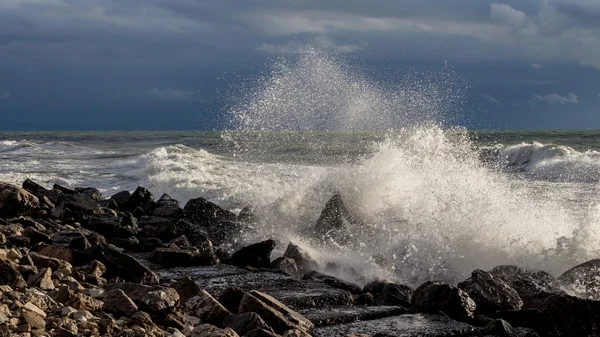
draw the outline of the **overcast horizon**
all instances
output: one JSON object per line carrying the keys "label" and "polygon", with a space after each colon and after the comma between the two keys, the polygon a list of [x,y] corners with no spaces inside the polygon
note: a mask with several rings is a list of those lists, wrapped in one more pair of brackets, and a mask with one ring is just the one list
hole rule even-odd
{"label": "overcast horizon", "polygon": [[460,119],[455,123],[473,129],[600,129],[600,2],[585,0],[458,0],[451,3],[442,0],[308,1],[221,1],[217,3],[189,0],[118,1],[114,0],[0,0],[0,130],[208,130],[222,128],[221,118],[237,89],[266,70],[273,59],[281,56],[292,58],[308,43],[342,57],[358,72],[367,74],[373,82],[391,82],[409,72],[438,72],[448,66],[465,87]]}

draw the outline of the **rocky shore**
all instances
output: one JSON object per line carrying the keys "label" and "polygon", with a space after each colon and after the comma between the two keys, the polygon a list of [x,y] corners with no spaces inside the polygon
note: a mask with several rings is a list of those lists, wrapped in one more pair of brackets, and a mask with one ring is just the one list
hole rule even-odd
{"label": "rocky shore", "polygon": [[[184,207],[166,194],[156,200],[147,189],[140,187],[132,193],[125,191],[106,198],[95,188],[67,188],[57,185],[49,190],[28,179],[19,187],[0,182],[0,336],[192,336],[196,337],[241,336],[383,336],[600,336],[600,261],[594,260],[575,267],[556,279],[544,271],[528,271],[515,266],[498,266],[488,271],[474,270],[470,278],[455,286],[436,282],[427,282],[415,288],[382,280],[371,280],[363,287],[327,275],[336,265],[321,266],[302,248],[289,241],[283,255],[272,259],[272,252],[278,243],[270,239],[239,248],[232,242],[238,233],[250,229],[257,220],[249,207],[235,214],[203,198],[189,200]],[[340,195],[334,195],[324,208],[314,228],[314,236],[326,238],[332,235],[344,238],[344,221],[352,221]]]}

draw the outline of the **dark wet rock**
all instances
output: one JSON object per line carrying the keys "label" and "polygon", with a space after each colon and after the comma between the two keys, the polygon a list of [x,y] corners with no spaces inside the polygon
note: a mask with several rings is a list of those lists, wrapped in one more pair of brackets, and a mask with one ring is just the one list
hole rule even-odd
{"label": "dark wet rock", "polygon": [[139,186],[131,195],[129,202],[130,202],[129,208],[124,211],[131,211],[139,207],[143,209],[147,214],[153,206],[154,199],[152,195],[146,188]]}
{"label": "dark wet rock", "polygon": [[514,329],[517,337],[541,337],[533,330],[528,328],[518,327]]}
{"label": "dark wet rock", "polygon": [[302,330],[310,334],[314,328],[314,324],[298,313],[292,310],[274,298],[266,294],[256,291],[252,291],[245,294],[242,298],[239,308],[239,313],[256,312],[270,326],[271,326],[276,333],[283,333],[288,330],[293,329],[297,329]]}
{"label": "dark wet rock", "polygon": [[193,311],[197,317],[201,319],[204,322],[220,326],[224,319],[232,314],[226,308],[207,292],[201,289],[198,294],[190,299],[185,303],[186,307]]}
{"label": "dark wet rock", "polygon": [[47,191],[48,190],[39,184],[28,178],[22,184],[22,188],[26,189],[26,190],[35,195],[39,198],[43,197]]}
{"label": "dark wet rock", "polygon": [[26,215],[30,214],[40,207],[40,203],[38,197],[24,189],[2,182],[0,182],[0,217],[8,218],[13,216]]}
{"label": "dark wet rock", "polygon": [[517,337],[516,333],[513,327],[508,322],[501,319],[497,319],[489,323],[482,331],[482,333],[499,337]]}
{"label": "dark wet rock", "polygon": [[189,299],[197,295],[201,290],[199,286],[188,277],[186,276],[180,278],[174,283],[170,286],[176,290],[180,297],[181,303],[186,303],[188,299]]}
{"label": "dark wet rock", "polygon": [[476,313],[494,317],[497,310],[516,310],[521,309],[523,302],[518,293],[505,282],[489,273],[481,270],[474,270],[470,278],[458,284],[458,288],[466,292],[476,303]]}
{"label": "dark wet rock", "polygon": [[103,197],[101,193],[97,188],[91,187],[76,187],[75,186],[74,191],[76,194],[85,196],[94,199],[98,201],[102,201]]}
{"label": "dark wet rock", "polygon": [[89,249],[87,252],[91,257],[103,263],[107,269],[106,275],[109,277],[118,277],[133,282],[138,282],[144,284],[159,284],[159,277],[153,272],[139,262],[138,260],[127,254],[120,252],[112,246],[105,244],[99,244],[99,245]]}
{"label": "dark wet rock", "polygon": [[108,291],[104,295],[103,302],[103,310],[107,312],[115,314],[121,316],[131,317],[138,309],[137,305],[120,289],[115,289]]}
{"label": "dark wet rock", "polygon": [[120,219],[116,216],[112,214],[97,214],[90,217],[89,222],[83,227],[96,232],[107,237],[112,237],[117,235],[121,226]]}
{"label": "dark wet rock", "polygon": [[191,199],[185,204],[184,211],[185,217],[194,223],[202,225],[204,227],[208,227],[219,224],[225,221],[236,221],[237,217],[234,213],[230,212],[211,202],[203,198],[197,198],[195,199]]}
{"label": "dark wet rock", "polygon": [[169,242],[169,246],[175,245],[176,246],[179,248],[188,249],[193,247],[185,235],[181,235],[170,241]]}
{"label": "dark wet rock", "polygon": [[352,334],[360,336],[380,336],[384,337],[391,336],[419,336],[436,337],[459,336],[477,336],[475,328],[467,324],[452,320],[440,315],[420,314],[407,314],[398,316],[366,321],[362,321],[350,323],[315,328],[313,335],[315,337],[331,337],[346,336]]}
{"label": "dark wet rock", "polygon": [[171,198],[168,194],[163,194],[159,200],[157,201],[154,209],[152,214],[156,216],[160,216],[168,218],[182,218],[184,215],[184,211],[180,206],[178,201]]}
{"label": "dark wet rock", "polygon": [[13,287],[11,288],[19,289],[27,287],[27,284],[22,276],[16,268],[8,262],[0,260],[0,285],[7,285]]}
{"label": "dark wet rock", "polygon": [[357,306],[370,306],[374,305],[374,296],[370,293],[364,293],[353,297],[354,303]]}
{"label": "dark wet rock", "polygon": [[369,293],[373,295],[373,305],[391,305],[393,306],[398,305],[406,307],[411,307],[411,299],[413,295],[413,289],[407,286],[379,280],[375,280],[367,284],[363,289],[363,293]]}
{"label": "dark wet rock", "polygon": [[502,280],[508,284],[511,288],[515,289],[523,301],[524,305],[523,308],[529,308],[529,298],[540,292],[565,293],[560,288],[558,282],[549,274],[543,271],[529,271],[515,266],[507,265],[495,267],[488,272],[494,276],[494,277]]}
{"label": "dark wet rock", "polygon": [[268,331],[272,331],[271,329],[264,321],[259,315],[253,312],[247,312],[249,313],[231,315],[225,318],[222,323],[222,326],[231,328],[233,330],[241,336],[246,335],[250,331],[256,329],[263,329]]}
{"label": "dark wet rock", "polygon": [[188,326],[193,324],[185,317],[185,315],[178,311],[174,310],[175,311],[170,311],[162,313],[156,314],[153,317],[155,322],[161,326],[177,328],[177,329],[182,330]]}
{"label": "dark wet rock", "polygon": [[232,313],[237,314],[241,300],[246,293],[247,292],[237,287],[231,287],[233,288],[228,288],[222,292],[218,298],[219,302]]}
{"label": "dark wet rock", "polygon": [[530,328],[542,335],[552,337],[557,336],[595,336],[600,334],[600,302],[591,300],[583,299],[560,293],[541,291],[531,296],[528,300],[529,305],[534,306],[534,308],[525,310],[501,311],[497,313],[499,317],[509,322],[514,326]]}
{"label": "dark wet rock", "polygon": [[[92,245],[91,244],[87,237],[93,235],[90,231],[83,229],[76,229],[74,230],[66,230],[57,232],[52,235],[52,240],[51,244],[56,247],[69,248],[81,250],[79,245],[82,243],[72,243],[72,241],[77,239],[81,240],[85,239],[88,241],[88,245]],[[71,247],[72,245],[78,247]]]}
{"label": "dark wet rock", "polygon": [[376,306],[374,307],[338,307],[319,309],[305,309],[300,311],[301,314],[309,320],[317,327],[349,323],[357,321],[362,321],[378,319],[406,314],[408,313],[408,309],[403,307],[391,306]]}
{"label": "dark wet rock", "polygon": [[296,264],[299,274],[303,275],[309,272],[319,269],[319,265],[310,255],[310,254],[300,247],[290,242],[287,247],[285,252],[283,256],[285,258],[290,258],[294,260]]}
{"label": "dark wet rock", "polygon": [[276,246],[276,242],[273,240],[267,240],[258,243],[252,244],[248,246],[242,248],[234,253],[232,257],[230,262],[234,265],[240,267],[244,267],[249,266],[259,268],[268,268],[271,262],[270,257],[271,253]]}
{"label": "dark wet rock", "polygon": [[28,227],[23,230],[23,236],[27,237],[30,239],[30,243],[33,245],[40,243],[52,244],[51,243],[52,241],[50,237],[46,234],[41,232],[33,227]]}
{"label": "dark wet rock", "polygon": [[[145,216],[141,216],[138,223],[139,227],[143,228],[149,226],[157,228],[157,233],[160,232],[159,228],[161,227],[170,225],[173,221],[165,217],[157,216],[143,215]],[[166,239],[170,241],[171,238]]]}
{"label": "dark wet rock", "polygon": [[342,280],[332,276],[323,274],[315,271],[312,271],[304,275],[303,280],[313,280],[320,281],[334,288],[342,289],[354,294],[359,294],[363,291],[358,285],[348,282]]}
{"label": "dark wet rock", "polygon": [[473,318],[476,307],[475,302],[463,291],[455,287],[445,284],[441,284],[429,281],[421,285],[414,291],[411,302],[413,309],[420,312],[435,313],[443,313],[449,317],[460,320]]}
{"label": "dark wet rock", "polygon": [[272,261],[269,268],[275,270],[280,270],[290,276],[299,277],[303,276],[299,271],[295,260],[291,258],[281,257]]}
{"label": "dark wet rock", "polygon": [[566,290],[572,294],[576,295],[579,297],[595,300],[600,300],[600,259],[594,259],[578,265],[565,272],[557,278],[558,283]]}
{"label": "dark wet rock", "polygon": [[95,214],[99,214],[104,212],[99,202],[92,198],[82,195],[64,195],[56,206],[56,208],[62,216],[63,220],[81,221],[86,218]]}
{"label": "dark wet rock", "polygon": [[141,238],[141,236],[139,240],[138,238],[138,245],[135,245],[128,248],[132,251],[139,252],[151,252],[159,248],[167,248],[166,244],[163,243],[161,239],[155,238]]}
{"label": "dark wet rock", "polygon": [[345,205],[340,194],[336,193],[326,204],[324,209],[322,211],[320,216],[315,225],[315,231],[317,234],[322,236],[333,230],[339,230],[347,227],[347,225],[356,222],[350,214]]}
{"label": "dark wet rock", "polygon": [[208,266],[216,264],[219,262],[212,248],[212,245],[211,245],[202,250],[198,249],[183,249],[161,248],[155,249],[152,256],[152,262],[156,263],[166,268],[200,266]]}
{"label": "dark wet rock", "polygon": [[53,186],[53,190],[56,190],[63,194],[68,195],[73,195],[77,193],[73,190],[66,187],[62,186],[58,184],[54,184]]}
{"label": "dark wet rock", "polygon": [[17,247],[28,247],[31,245],[30,238],[25,236],[12,236],[8,237],[8,242]]}
{"label": "dark wet rock", "polygon": [[131,194],[129,191],[122,191],[117,193],[110,197],[110,200],[114,200],[118,206],[120,211],[132,211],[128,208],[130,208],[130,204]]}

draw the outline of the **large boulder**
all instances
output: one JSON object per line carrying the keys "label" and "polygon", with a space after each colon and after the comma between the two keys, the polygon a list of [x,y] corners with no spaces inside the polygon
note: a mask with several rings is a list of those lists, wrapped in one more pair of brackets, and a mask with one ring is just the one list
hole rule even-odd
{"label": "large boulder", "polygon": [[219,326],[222,326],[222,322],[232,314],[226,308],[207,292],[204,290],[200,290],[200,292],[195,296],[189,299],[185,304],[188,308],[194,312],[197,317],[201,319],[202,322],[208,323]]}
{"label": "large boulder", "polygon": [[308,280],[319,281],[324,283],[332,287],[348,291],[354,294],[360,294],[362,290],[358,285],[342,280],[332,276],[320,273],[315,271],[308,272],[303,277],[304,280]]}
{"label": "large boulder", "polygon": [[354,223],[353,217],[350,214],[345,205],[340,194],[336,192],[326,204],[317,221],[315,227],[316,232],[322,235],[331,230],[340,229],[345,228],[348,223]]}
{"label": "large boulder", "polygon": [[561,294],[565,293],[560,287],[559,283],[549,274],[543,271],[533,271],[525,270],[516,266],[508,265],[503,265],[492,268],[489,272],[494,277],[503,281],[516,291],[522,299],[524,309],[535,307],[535,301],[534,296],[540,293],[547,292]]}
{"label": "large boulder", "polygon": [[239,308],[239,313],[243,313],[256,312],[276,333],[281,334],[288,330],[297,329],[304,331],[310,335],[314,328],[314,324],[304,317],[270,296],[261,292],[256,291],[252,291],[243,295]]}
{"label": "large boulder", "polygon": [[22,215],[28,215],[32,213],[41,206],[38,198],[37,197],[23,188],[19,188],[4,182],[0,182],[0,217],[5,218]]}
{"label": "large boulder", "polygon": [[186,220],[203,228],[208,234],[211,240],[218,245],[227,241],[240,230],[240,224],[237,220],[237,216],[233,213],[224,209],[217,205],[203,198],[196,198],[188,201],[184,208],[184,216]]}
{"label": "large boulder", "polygon": [[364,286],[363,291],[365,293],[371,293],[373,296],[373,304],[381,306],[397,306],[410,307],[413,294],[413,289],[407,286],[380,280],[375,280]]}
{"label": "large boulder", "polygon": [[188,299],[189,299],[197,295],[201,290],[199,286],[187,276],[185,276],[180,278],[170,286],[176,290],[180,297],[181,303],[186,303]]}
{"label": "large boulder", "polygon": [[521,309],[523,302],[517,291],[510,287],[507,283],[487,272],[480,270],[474,270],[470,278],[458,284],[458,288],[466,292],[476,303],[477,313],[491,317],[495,317],[497,310],[516,310]]}
{"label": "large boulder", "polygon": [[138,311],[138,308],[131,298],[130,298],[120,289],[115,289],[105,292],[103,300],[103,310],[109,313],[115,314],[119,316],[131,317],[134,313]]}
{"label": "large boulder", "polygon": [[558,283],[566,290],[570,293],[578,296],[579,297],[600,301],[600,259],[594,259],[578,265],[565,272],[557,278]]}
{"label": "large boulder", "polygon": [[420,312],[435,313],[441,312],[450,317],[459,320],[466,320],[474,318],[476,306],[475,302],[471,299],[467,293],[453,286],[429,281],[418,287],[414,292],[411,300],[412,308]]}
{"label": "large boulder", "polygon": [[100,243],[100,244],[85,251],[93,258],[103,263],[107,267],[106,277],[117,277],[128,281],[151,285],[159,283],[159,277],[153,272],[143,265],[135,258],[119,251],[111,245]]}
{"label": "large boulder", "polygon": [[270,256],[277,243],[273,240],[268,240],[252,244],[242,248],[234,253],[229,263],[242,268],[248,266],[259,268],[269,268],[271,261]]}
{"label": "large boulder", "polygon": [[178,201],[172,198],[167,194],[163,194],[159,200],[155,203],[155,207],[152,213],[153,215],[158,216],[169,218],[174,218],[176,219],[184,217],[184,212],[180,205]]}

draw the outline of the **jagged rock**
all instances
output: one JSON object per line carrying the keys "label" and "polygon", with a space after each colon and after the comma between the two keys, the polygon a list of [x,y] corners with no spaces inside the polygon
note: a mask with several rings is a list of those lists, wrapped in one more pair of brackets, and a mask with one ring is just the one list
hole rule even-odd
{"label": "jagged rock", "polygon": [[78,310],[82,310],[95,311],[103,307],[103,302],[81,293],[76,293],[71,296],[69,301],[69,305],[74,308]]}
{"label": "jagged rock", "polygon": [[32,286],[36,286],[43,290],[53,290],[55,287],[53,282],[51,278],[52,272],[51,268],[44,268],[36,275],[34,275],[28,279],[28,284]]}
{"label": "jagged rock", "polygon": [[470,278],[458,284],[458,288],[464,291],[476,302],[477,314],[489,316],[495,316],[497,310],[517,310],[521,308],[523,303],[518,293],[505,282],[489,273],[481,270],[474,270]]}
{"label": "jagged rock", "polygon": [[[75,230],[70,230],[60,231],[52,235],[52,240],[51,244],[56,247],[76,249],[83,251],[86,248],[82,249],[76,247],[71,247],[75,245],[73,242],[75,240],[80,240],[85,239],[87,242],[87,236],[91,234],[88,230],[82,229],[77,229]],[[89,240],[87,245],[90,245]]]}
{"label": "jagged rock", "polygon": [[122,316],[131,317],[138,309],[137,305],[120,289],[115,289],[108,291],[104,294],[103,305],[102,309],[107,312]]}
{"label": "jagged rock", "polygon": [[186,306],[191,310],[204,322],[219,326],[220,326],[224,319],[228,317],[231,313],[207,292],[202,289],[198,294],[187,301]]}
{"label": "jagged rock", "polygon": [[557,280],[560,285],[571,293],[583,298],[594,300],[600,300],[600,259],[594,259],[596,260],[591,260],[578,265],[570,269],[558,277]]}
{"label": "jagged rock", "polygon": [[15,216],[31,214],[31,213],[41,206],[37,197],[26,190],[0,181],[0,217],[9,218]]}
{"label": "jagged rock", "polygon": [[112,237],[117,236],[121,227],[121,223],[119,218],[112,214],[96,214],[91,216],[88,223],[83,227],[96,232],[107,237]]}
{"label": "jagged rock", "polygon": [[129,200],[130,204],[128,209],[125,209],[125,211],[132,211],[139,207],[144,210],[144,212],[148,213],[152,207],[154,200],[152,195],[146,188],[139,186],[131,195]]}
{"label": "jagged rock", "polygon": [[281,257],[272,261],[269,268],[275,270],[280,270],[286,274],[295,277],[299,277],[304,276],[299,271],[295,260],[291,258]]}
{"label": "jagged rock", "polygon": [[69,302],[73,294],[73,293],[68,286],[64,285],[65,286],[61,286],[56,290],[52,294],[52,298],[57,302],[65,304]]}
{"label": "jagged rock", "polygon": [[271,253],[276,246],[276,242],[273,240],[267,240],[262,242],[256,243],[242,248],[234,253],[232,257],[230,262],[234,265],[240,267],[244,267],[249,266],[259,268],[268,268],[271,262],[270,257]]}
{"label": "jagged rock", "polygon": [[256,329],[262,329],[272,331],[271,329],[264,321],[259,315],[253,312],[247,312],[249,313],[231,315],[226,318],[221,324],[225,327],[229,327],[241,336],[245,336],[249,331]]}
{"label": "jagged rock", "polygon": [[26,324],[27,324],[32,328],[30,329],[39,330],[43,330],[47,327],[46,326],[45,316],[41,316],[41,315],[35,312],[27,310],[23,310],[21,317],[22,321]]}
{"label": "jagged rock", "polygon": [[[363,291],[358,285],[348,282],[342,280],[332,276],[323,274],[315,271],[312,271],[304,275],[303,280],[315,280],[320,281],[334,288],[350,291],[348,292],[355,294],[359,294]],[[386,304],[389,305],[395,305],[393,304]]]}
{"label": "jagged rock", "polygon": [[132,194],[128,191],[122,191],[117,193],[110,197],[110,200],[114,200],[118,206],[120,211],[132,211],[130,203],[131,195]]}
{"label": "jagged rock", "polygon": [[201,290],[199,286],[188,277],[184,277],[180,278],[170,286],[176,290],[180,297],[181,303],[185,303],[191,298],[197,295]]}
{"label": "jagged rock", "polygon": [[268,325],[272,327],[275,332],[280,334],[291,329],[299,329],[311,334],[315,325],[298,313],[289,308],[269,295],[256,291],[252,291],[243,296],[239,306],[239,313],[256,312]]}
{"label": "jagged rock", "polygon": [[218,301],[226,308],[232,313],[238,313],[239,306],[242,299],[246,292],[240,288],[236,287],[228,288],[221,292],[220,296],[218,297]]}
{"label": "jagged rock", "polygon": [[320,216],[315,225],[315,232],[322,237],[332,230],[338,230],[346,228],[348,224],[357,223],[350,214],[345,205],[340,194],[336,193],[326,204],[324,209],[322,211]]}
{"label": "jagged rock", "polygon": [[169,242],[169,245],[171,248],[174,244],[177,248],[185,249],[189,249],[193,247],[185,235],[182,235],[175,238]]}
{"label": "jagged rock", "polygon": [[87,251],[91,257],[103,263],[107,269],[106,275],[110,277],[113,276],[119,277],[128,281],[151,285],[160,283],[157,275],[139,262],[138,260],[127,254],[120,252],[114,248],[106,244],[101,243]]}
{"label": "jagged rock", "polygon": [[75,221],[80,221],[92,215],[104,212],[99,202],[99,201],[84,195],[65,195],[60,198],[60,201],[55,208],[55,215],[64,220],[71,219]]}
{"label": "jagged rock", "polygon": [[546,292],[559,293],[564,294],[564,291],[560,289],[558,282],[549,274],[543,271],[528,271],[518,267],[509,265],[505,265],[495,267],[488,272],[495,277],[505,282],[511,287],[516,290],[523,301],[524,305],[523,308],[529,308],[528,299],[534,295],[543,291]]}
{"label": "jagged rock", "polygon": [[103,197],[101,193],[97,188],[89,187],[76,187],[75,186],[74,191],[76,194],[85,196],[96,200],[99,201],[103,200]]}
{"label": "jagged rock", "polygon": [[155,207],[152,214],[156,216],[160,216],[168,218],[182,218],[184,215],[184,211],[180,206],[178,201],[172,198],[167,194],[163,194],[160,199],[156,203]]}
{"label": "jagged rock", "polygon": [[238,215],[238,221],[244,222],[246,223],[253,224],[258,222],[258,218],[255,213],[253,208],[249,206],[247,206],[242,209]]}
{"label": "jagged rock", "polygon": [[144,309],[152,313],[164,311],[172,308],[176,306],[179,302],[180,297],[176,290],[172,288],[162,287],[161,288],[147,292],[141,299]]}
{"label": "jagged rock", "polygon": [[19,272],[8,262],[0,261],[0,285],[8,285],[13,288],[20,289],[27,287],[27,284]]}
{"label": "jagged rock", "polygon": [[209,324],[202,324],[195,327],[192,332],[191,337],[239,337],[234,331],[228,328],[224,329],[221,329]]}
{"label": "jagged rock", "polygon": [[473,318],[476,307],[475,302],[463,291],[455,287],[445,284],[441,284],[429,281],[423,284],[414,291],[411,302],[413,309],[422,312],[437,313],[442,312],[449,317],[459,320],[463,320]]}
{"label": "jagged rock", "polygon": [[40,244],[32,248],[37,254],[56,259],[69,263],[69,264],[77,262],[77,264],[86,262],[87,257],[80,253],[78,254],[73,252],[73,250],[69,248],[56,247],[51,245]]}
{"label": "jagged rock", "polygon": [[158,324],[162,326],[169,327],[173,327],[182,330],[193,324],[187,319],[185,315],[180,312],[175,310],[176,311],[160,313],[160,314],[154,316],[154,321]]}
{"label": "jagged rock", "polygon": [[54,270],[72,269],[72,265],[69,262],[55,258],[39,254],[34,252],[30,252],[28,256],[21,259],[31,259],[36,266],[42,268],[50,268]]}
{"label": "jagged rock", "polygon": [[8,237],[8,242],[17,247],[28,247],[31,245],[30,242],[31,241],[29,237],[23,236],[12,236]]}
{"label": "jagged rock", "polygon": [[219,262],[213,250],[212,244],[209,244],[203,250],[197,249],[192,250],[190,249],[182,249],[160,248],[155,249],[151,258],[152,262],[156,263],[166,268],[181,267],[204,266],[216,265]]}
{"label": "jagged rock", "polygon": [[298,269],[298,272],[302,275],[312,271],[318,270],[319,268],[317,261],[312,258],[305,250],[298,246],[290,242],[287,247],[285,252],[283,256],[285,258],[290,258],[294,260]]}
{"label": "jagged rock", "polygon": [[387,281],[376,280],[369,283],[363,288],[363,292],[372,294],[373,298],[373,304],[378,306],[389,305],[399,305],[405,307],[411,307],[411,299],[413,295],[413,290],[409,287],[404,285],[387,282]]}
{"label": "jagged rock", "polygon": [[198,198],[194,199],[190,199],[185,205],[184,210],[185,217],[194,223],[199,224],[206,227],[220,223],[224,221],[234,221],[237,219],[236,215],[203,198]]}

